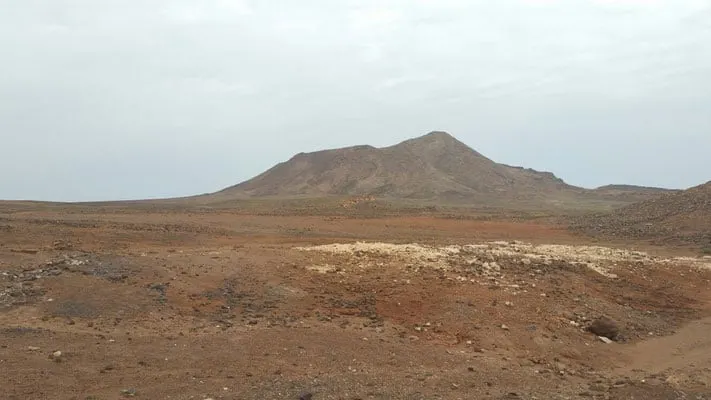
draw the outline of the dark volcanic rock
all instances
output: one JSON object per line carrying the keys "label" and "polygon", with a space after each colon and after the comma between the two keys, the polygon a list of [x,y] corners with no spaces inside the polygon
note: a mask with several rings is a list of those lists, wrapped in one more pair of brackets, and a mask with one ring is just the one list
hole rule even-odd
{"label": "dark volcanic rock", "polygon": [[599,318],[592,322],[588,329],[591,332],[598,336],[605,337],[614,340],[618,337],[620,331],[619,327],[616,322],[608,317],[604,316]]}

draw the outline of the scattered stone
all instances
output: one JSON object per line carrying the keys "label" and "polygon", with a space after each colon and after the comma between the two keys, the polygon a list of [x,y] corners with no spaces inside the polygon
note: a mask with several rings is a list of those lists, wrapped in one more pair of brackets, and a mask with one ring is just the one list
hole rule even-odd
{"label": "scattered stone", "polygon": [[41,349],[38,347],[32,346],[28,346],[28,351],[38,351]]}
{"label": "scattered stone", "polygon": [[501,325],[501,329],[505,330],[507,331],[511,329],[507,326],[508,325],[503,324]]}
{"label": "scattered stone", "polygon": [[598,336],[603,337],[614,340],[617,338],[620,332],[619,328],[616,322],[608,317],[604,316],[597,319],[589,326],[588,330]]}
{"label": "scattered stone", "polygon": [[108,366],[104,366],[100,371],[102,374],[113,370],[116,368],[112,365],[106,365]]}
{"label": "scattered stone", "polygon": [[37,249],[11,249],[10,251],[14,253],[35,254],[36,254],[40,251]]}
{"label": "scattered stone", "polygon": [[599,340],[606,344],[610,344],[614,341],[606,337],[602,336],[598,336]]}
{"label": "scattered stone", "polygon": [[606,392],[607,390],[607,388],[605,386],[598,383],[599,384],[593,384],[589,386],[589,390],[595,392]]}
{"label": "scattered stone", "polygon": [[58,251],[62,251],[71,250],[73,246],[72,245],[71,243],[66,242],[62,240],[55,240],[52,245],[52,249]]}
{"label": "scattered stone", "polygon": [[127,388],[129,389],[125,389],[121,390],[121,394],[125,397],[135,397],[137,394],[137,390],[134,388]]}
{"label": "scattered stone", "polygon": [[304,392],[299,395],[299,400],[312,400],[313,396],[313,394],[309,392]]}
{"label": "scattered stone", "polygon": [[60,351],[55,351],[48,357],[56,362],[61,362],[62,356],[62,352]]}

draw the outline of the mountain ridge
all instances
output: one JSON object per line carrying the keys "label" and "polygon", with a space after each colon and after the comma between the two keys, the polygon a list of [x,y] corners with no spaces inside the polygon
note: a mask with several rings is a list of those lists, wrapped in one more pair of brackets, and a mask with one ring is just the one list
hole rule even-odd
{"label": "mountain ridge", "polygon": [[233,192],[253,197],[327,195],[374,195],[418,199],[431,199],[450,194],[477,194],[517,191],[521,193],[543,186],[547,187],[574,188],[550,172],[543,172],[496,163],[447,133],[440,131],[433,131],[423,136],[380,148],[364,145],[298,154],[251,179],[225,189],[219,193]]}
{"label": "mountain ridge", "polygon": [[559,202],[563,199],[575,199],[583,195],[593,200],[611,200],[625,203],[649,198],[656,194],[656,188],[645,188],[637,191],[631,186],[595,190],[591,190],[571,185],[551,172],[497,163],[444,131],[434,131],[390,146],[377,148],[368,144],[297,154],[251,179],[226,188],[214,194],[223,198],[363,196],[436,201],[452,201],[456,203],[494,203],[501,201]]}

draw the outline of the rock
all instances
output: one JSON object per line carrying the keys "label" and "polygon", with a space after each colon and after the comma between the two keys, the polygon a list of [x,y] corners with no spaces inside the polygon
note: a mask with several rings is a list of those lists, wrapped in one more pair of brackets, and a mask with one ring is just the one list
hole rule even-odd
{"label": "rock", "polygon": [[62,240],[57,240],[53,242],[52,247],[53,250],[60,251],[71,250],[72,248],[72,244],[64,241]]}
{"label": "rock", "polygon": [[62,352],[60,351],[55,351],[48,357],[56,362],[61,362],[62,356]]}
{"label": "rock", "polygon": [[38,347],[32,346],[28,346],[28,351],[38,351],[41,349]]}
{"label": "rock", "polygon": [[559,362],[556,362],[555,365],[556,368],[559,372],[564,373],[567,371],[567,365],[564,364]]}
{"label": "rock", "polygon": [[593,384],[589,386],[589,390],[594,392],[598,392],[603,393],[607,391],[607,388],[604,386],[600,384]]}
{"label": "rock", "polygon": [[510,329],[507,325],[503,324],[501,325],[501,329],[509,331],[508,330]]}
{"label": "rock", "polygon": [[616,322],[608,317],[604,316],[599,318],[592,322],[588,329],[591,332],[598,336],[603,337],[614,340],[617,338],[620,332],[619,328]]}
{"label": "rock", "polygon": [[299,395],[299,400],[312,400],[313,396],[313,394],[309,392],[304,392]]}
{"label": "rock", "polygon": [[612,340],[608,338],[603,336],[599,336],[600,341],[601,341],[606,344],[610,344],[614,342]]}
{"label": "rock", "polygon": [[36,254],[40,251],[37,249],[11,249],[10,251],[14,253],[35,254]]}
{"label": "rock", "polygon": [[112,365],[105,365],[100,371],[102,374],[113,370],[116,368]]}
{"label": "rock", "polygon": [[127,388],[129,389],[125,389],[121,390],[121,394],[125,397],[135,397],[137,393],[137,390],[134,388]]}

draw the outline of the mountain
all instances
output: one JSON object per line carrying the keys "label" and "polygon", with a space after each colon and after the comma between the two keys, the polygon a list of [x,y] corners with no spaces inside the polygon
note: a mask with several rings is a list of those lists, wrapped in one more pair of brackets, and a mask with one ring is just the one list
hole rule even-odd
{"label": "mountain", "polygon": [[380,148],[361,146],[299,154],[252,179],[221,191],[221,195],[233,195],[255,197],[316,196],[354,196],[371,195],[381,197],[408,199],[435,199],[462,200],[480,198],[504,198],[533,199],[543,197],[552,192],[578,190],[550,173],[499,164],[487,158],[445,132],[432,132],[424,136],[406,141],[390,147]]}
{"label": "mountain", "polygon": [[593,235],[620,238],[636,238],[657,240],[667,243],[692,244],[711,247],[711,181],[704,184],[682,191],[668,193],[643,202],[636,203],[617,209],[610,213],[584,217],[575,222],[573,228]]}
{"label": "mountain", "polygon": [[542,206],[607,209],[649,199],[668,191],[664,189],[638,187],[626,185],[615,185],[589,190],[570,185],[551,173],[496,163],[445,132],[435,131],[420,137],[408,140],[390,147],[378,148],[366,145],[298,154],[254,178],[208,196],[215,201],[249,198],[308,198],[338,196],[371,196],[382,198],[434,201],[455,204],[478,205],[501,207]]}

